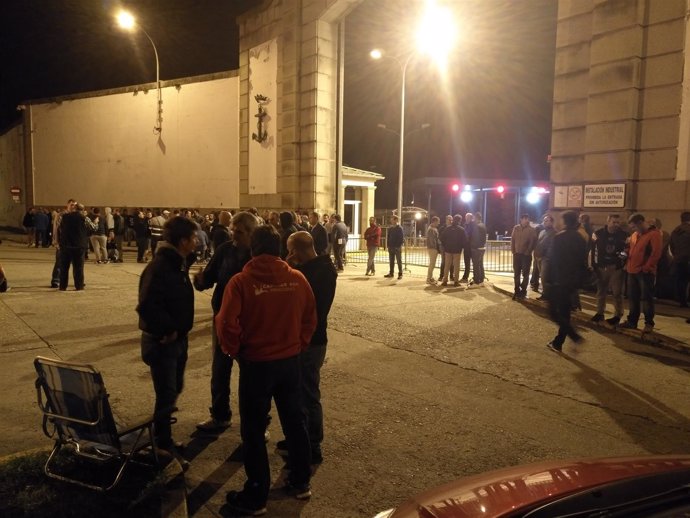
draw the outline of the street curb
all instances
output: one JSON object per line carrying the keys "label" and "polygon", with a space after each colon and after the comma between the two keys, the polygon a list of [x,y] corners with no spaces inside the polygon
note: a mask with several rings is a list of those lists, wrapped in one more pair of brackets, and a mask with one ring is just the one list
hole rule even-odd
{"label": "street curb", "polygon": [[[186,486],[182,467],[178,460],[173,457],[163,471],[165,491],[162,496],[161,509],[161,518],[187,518],[188,514]],[[0,466],[14,459],[37,453],[52,451],[52,447],[37,447],[0,457]]]}
{"label": "street curb", "polygon": [[[686,354],[690,354],[690,346],[687,344],[678,340],[656,332],[645,334],[638,330],[624,329],[617,327],[613,328],[604,324],[596,324],[591,322],[590,316],[579,312],[573,312],[571,318],[586,326],[626,335],[632,338],[639,340],[644,343],[653,345]],[[544,309],[548,307],[542,302],[537,301],[533,299],[525,298],[520,301],[521,303]],[[492,283],[493,289],[512,298],[513,292]]]}

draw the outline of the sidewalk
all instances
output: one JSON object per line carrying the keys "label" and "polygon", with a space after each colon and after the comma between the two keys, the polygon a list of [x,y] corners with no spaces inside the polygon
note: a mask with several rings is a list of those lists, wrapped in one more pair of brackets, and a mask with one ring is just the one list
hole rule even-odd
{"label": "sidewalk", "polygon": [[[655,331],[644,336],[640,330],[614,329],[605,323],[594,323],[590,320],[596,312],[596,293],[582,292],[580,296],[582,311],[573,312],[572,318],[575,323],[588,326],[603,332],[615,332],[635,338],[642,342],[674,350],[683,353],[690,354],[690,324],[686,323],[686,319],[690,317],[690,311],[686,308],[680,308],[675,301],[656,299]],[[486,272],[486,280],[485,284],[506,295],[512,297],[514,291],[513,274],[508,272]],[[548,311],[547,303],[535,300],[541,295],[528,289],[527,297],[521,303]],[[426,267],[412,265],[408,265],[405,274],[422,278],[426,277]],[[609,297],[606,308],[606,318],[613,316],[614,309]],[[363,275],[366,268],[365,263],[351,263],[349,267],[360,267]],[[387,265],[377,264],[379,272],[386,273]],[[624,319],[627,314],[627,299],[624,299]],[[434,275],[439,275],[438,268],[434,270]]]}

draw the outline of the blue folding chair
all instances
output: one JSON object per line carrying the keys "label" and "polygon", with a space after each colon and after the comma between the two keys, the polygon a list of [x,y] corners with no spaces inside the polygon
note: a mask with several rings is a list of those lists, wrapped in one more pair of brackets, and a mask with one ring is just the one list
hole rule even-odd
{"label": "blue folding chair", "polygon": [[[47,476],[100,491],[109,491],[120,481],[126,467],[135,454],[149,447],[153,464],[159,466],[154,440],[152,417],[133,426],[119,427],[115,422],[101,374],[92,365],[76,364],[37,356],[33,363],[38,375],[36,382],[38,404],[43,414],[43,429],[46,435],[55,440],[55,445],[43,469]],[[116,474],[113,481],[100,485],[76,479],[56,470],[55,459],[64,446],[79,457],[100,463],[118,462]],[[53,430],[48,430],[52,424]]]}

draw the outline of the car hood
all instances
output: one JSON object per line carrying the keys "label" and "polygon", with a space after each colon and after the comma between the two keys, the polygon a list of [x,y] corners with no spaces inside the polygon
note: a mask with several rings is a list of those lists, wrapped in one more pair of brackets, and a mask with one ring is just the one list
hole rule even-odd
{"label": "car hood", "polygon": [[531,508],[577,492],[605,484],[646,475],[690,468],[690,455],[656,456],[550,461],[507,468],[460,479],[454,482],[420,493],[398,507],[389,518],[420,518],[501,517],[509,516],[521,509]]}

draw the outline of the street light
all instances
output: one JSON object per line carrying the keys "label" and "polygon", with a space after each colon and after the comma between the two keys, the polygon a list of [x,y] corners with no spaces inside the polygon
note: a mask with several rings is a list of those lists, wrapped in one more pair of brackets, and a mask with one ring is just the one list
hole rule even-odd
{"label": "street light", "polygon": [[[452,23],[452,17],[447,9],[437,6],[433,0],[428,0],[427,7],[417,34],[417,43],[420,51],[431,54],[438,57],[445,56],[450,48],[455,37],[455,30]],[[369,56],[376,60],[384,58],[393,59],[401,68],[401,104],[399,138],[399,161],[398,182],[397,215],[402,219],[403,177],[404,163],[405,117],[405,96],[407,68],[411,60],[418,52],[412,50],[403,61],[392,55],[385,55],[381,49],[372,49]]]}
{"label": "street light", "polygon": [[158,53],[155,43],[145,29],[135,21],[136,20],[132,14],[126,11],[120,11],[116,16],[118,24],[123,30],[131,31],[137,28],[147,37],[153,48],[156,62],[156,74],[157,96],[157,113],[156,124],[153,129],[154,134],[160,134],[162,131],[162,114],[163,110],[162,105],[163,104],[162,97],[160,80],[159,61]]}

